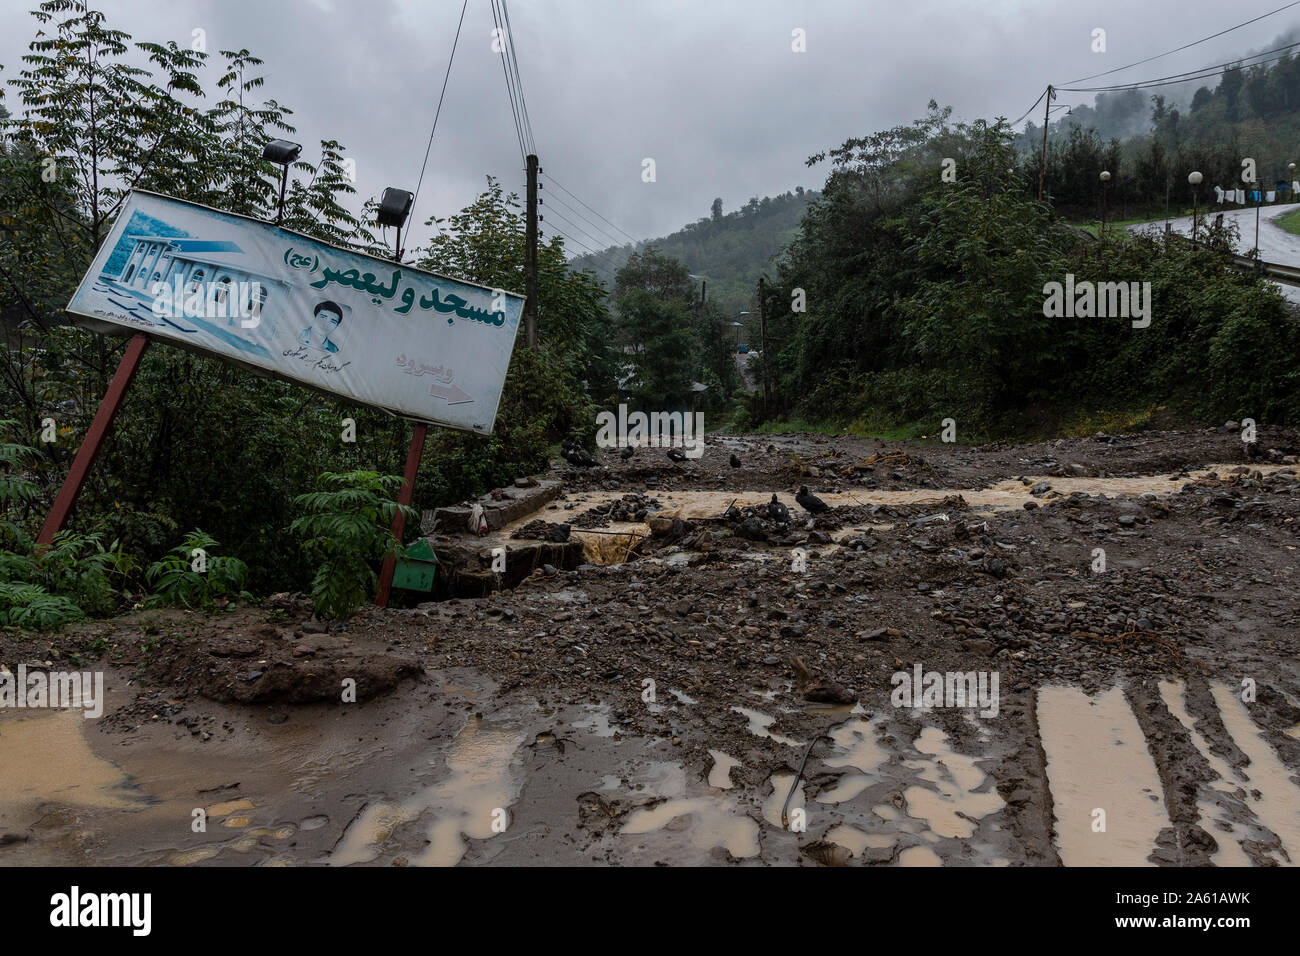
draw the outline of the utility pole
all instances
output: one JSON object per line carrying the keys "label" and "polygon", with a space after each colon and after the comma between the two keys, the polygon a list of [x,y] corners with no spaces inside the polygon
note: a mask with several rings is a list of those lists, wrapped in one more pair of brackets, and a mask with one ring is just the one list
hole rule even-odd
{"label": "utility pole", "polygon": [[527,158],[527,195],[525,287],[526,300],[524,310],[524,317],[527,348],[536,350],[536,341],[538,310],[538,262],[537,257],[538,235],[538,174],[540,170],[537,156],[529,154]]}
{"label": "utility pole", "polygon": [[1047,135],[1051,102],[1054,97],[1053,87],[1049,84],[1045,93],[1046,102],[1045,107],[1041,162],[1040,167],[1040,178],[1038,196],[1040,202],[1043,198],[1045,177],[1046,161]]}
{"label": "utility pole", "polygon": [[765,415],[769,407],[768,384],[768,357],[765,326],[765,304],[764,300],[765,284],[765,277],[761,276],[758,281],[759,300],[758,304],[760,319],[760,345],[762,353],[763,387],[763,406]]}

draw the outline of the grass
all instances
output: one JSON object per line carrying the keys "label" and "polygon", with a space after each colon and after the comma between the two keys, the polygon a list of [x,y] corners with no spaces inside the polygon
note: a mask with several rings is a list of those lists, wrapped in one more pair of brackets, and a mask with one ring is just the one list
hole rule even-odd
{"label": "grass", "polygon": [[[1196,418],[1164,404],[1149,405],[1061,409],[1050,406],[1036,406],[1011,419],[1002,419],[1000,427],[964,428],[959,426],[956,437],[958,446],[975,446],[998,440],[1030,443],[1063,437],[1086,437],[1101,431],[1109,434],[1138,432],[1152,428],[1174,428]],[[851,423],[840,420],[814,421],[797,417],[765,423],[754,431],[759,434],[779,434],[802,433],[876,438],[886,442],[900,441],[939,444],[941,439],[941,424],[935,420],[897,422],[865,408]]]}
{"label": "grass", "polygon": [[[1157,213],[1151,213],[1139,216],[1121,219],[1107,219],[1106,228],[1108,233],[1134,225],[1166,221],[1166,214],[1162,211]],[[1100,220],[1087,220],[1078,222],[1069,222],[1071,226],[1088,232],[1095,237],[1099,235]],[[1193,211],[1190,207],[1184,210],[1171,209],[1167,217],[1173,219],[1192,216]]]}
{"label": "grass", "polygon": [[1278,218],[1273,222],[1278,226],[1290,233],[1300,235],[1300,208]]}

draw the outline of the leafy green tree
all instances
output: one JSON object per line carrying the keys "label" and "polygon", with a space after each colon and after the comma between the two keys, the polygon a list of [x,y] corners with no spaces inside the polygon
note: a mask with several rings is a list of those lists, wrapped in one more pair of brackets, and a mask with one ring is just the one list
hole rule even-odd
{"label": "leafy green tree", "polygon": [[620,297],[618,304],[621,329],[627,345],[631,369],[629,390],[643,409],[673,409],[682,404],[688,394],[701,357],[701,346],[692,328],[691,312],[684,302],[662,299],[643,289],[632,289]]}
{"label": "leafy green tree", "polygon": [[248,574],[247,564],[236,558],[214,554],[220,546],[216,539],[200,530],[188,533],[183,542],[158,561],[150,565],[146,572],[146,579],[153,592],[146,603],[150,606],[177,605],[188,607],[210,607],[217,599],[247,596],[242,590]]}
{"label": "leafy green tree", "polygon": [[[120,342],[67,325],[62,310],[129,188],[137,186],[268,219],[278,200],[279,168],[260,159],[267,139],[294,134],[287,106],[260,96],[262,62],[245,50],[221,51],[215,102],[203,102],[212,87],[208,55],[164,43],[137,42],[106,24],[103,13],[66,0],[51,0],[34,12],[41,30],[9,88],[15,95],[15,115],[0,118],[0,317],[7,333],[0,345],[0,407],[20,411],[17,434],[30,439],[47,416],[55,419],[65,440],[42,445],[26,469],[38,492],[22,509],[24,534],[46,509],[119,359]],[[305,583],[309,570],[282,532],[294,497],[322,470],[379,462],[386,471],[401,468],[405,432],[400,421],[205,359],[160,346],[149,351],[72,519],[81,531],[120,542],[124,551],[157,554],[169,547],[180,521],[200,524],[253,558],[249,583],[277,590]],[[334,243],[369,250],[378,246],[370,227],[347,208],[354,189],[346,175],[341,144],[326,140],[316,162],[306,156],[292,167],[285,207],[285,225]],[[358,443],[346,446],[336,440],[343,416],[357,420]],[[222,468],[207,467],[215,451],[222,456]]]}
{"label": "leafy green tree", "polygon": [[[611,322],[604,289],[592,272],[570,269],[561,237],[538,243],[538,348],[533,352],[518,342],[510,365],[493,436],[479,436],[437,428],[426,446],[426,464],[416,485],[417,500],[453,500],[482,492],[524,474],[546,468],[549,447],[568,435],[587,435],[594,431],[595,407],[591,396],[612,397],[616,388],[610,330]],[[440,233],[418,254],[421,267],[510,291],[521,291],[525,286],[526,225],[518,197],[489,176],[487,189],[468,207],[444,221],[435,219]]]}
{"label": "leafy green tree", "polygon": [[642,291],[662,301],[691,302],[695,288],[685,265],[681,261],[663,254],[653,245],[640,252],[633,253],[623,267],[616,274],[614,296],[619,303],[633,291]]}
{"label": "leafy green tree", "polygon": [[392,535],[389,525],[399,509],[411,517],[415,510],[398,504],[388,496],[402,484],[402,476],[380,474],[374,471],[359,470],[346,473],[325,473],[319,477],[324,489],[298,496],[294,504],[304,513],[292,522],[289,529],[299,537],[316,570],[310,589],[318,615],[336,619],[347,618],[374,596],[377,583],[377,566],[384,558],[402,555],[402,543]]}

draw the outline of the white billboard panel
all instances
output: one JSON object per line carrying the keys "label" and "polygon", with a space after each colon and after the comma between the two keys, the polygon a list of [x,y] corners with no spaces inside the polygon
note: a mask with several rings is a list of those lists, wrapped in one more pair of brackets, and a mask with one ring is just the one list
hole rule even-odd
{"label": "white billboard panel", "polygon": [[263,222],[140,190],[132,192],[66,310],[99,331],[141,331],[161,341],[179,344],[414,419],[485,434],[492,430],[523,309],[523,297],[332,246]]}

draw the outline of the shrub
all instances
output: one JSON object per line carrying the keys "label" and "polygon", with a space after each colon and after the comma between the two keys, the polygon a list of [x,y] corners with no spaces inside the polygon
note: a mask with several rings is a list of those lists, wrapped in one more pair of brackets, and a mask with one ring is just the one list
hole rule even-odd
{"label": "shrub", "polygon": [[388,497],[390,491],[399,487],[403,479],[395,475],[382,475],[375,471],[359,470],[343,473],[324,473],[319,477],[324,490],[297,496],[294,504],[305,513],[292,522],[290,530],[302,538],[303,546],[316,570],[311,586],[314,605],[319,615],[339,619],[348,617],[372,597],[377,584],[376,563],[391,554],[398,557],[402,552],[402,544],[391,532],[389,526],[399,506],[411,518],[415,509],[399,505]]}
{"label": "shrub", "polygon": [[148,606],[172,605],[209,607],[219,598],[248,597],[242,589],[248,573],[246,564],[237,558],[213,555],[213,551],[221,545],[214,538],[198,529],[188,534],[181,545],[171,551],[161,560],[150,565],[146,572],[146,579],[153,592],[146,602]]}

